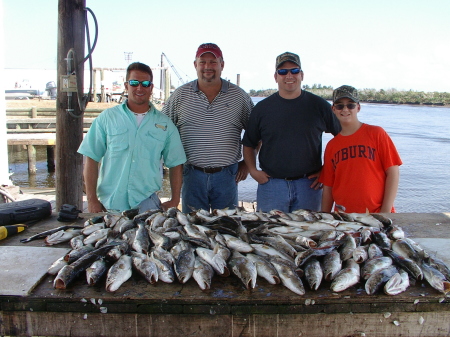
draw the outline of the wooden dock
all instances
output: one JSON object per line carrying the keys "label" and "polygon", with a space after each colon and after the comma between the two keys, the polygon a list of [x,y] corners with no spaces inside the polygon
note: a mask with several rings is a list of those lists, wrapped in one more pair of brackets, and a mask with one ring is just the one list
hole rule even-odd
{"label": "wooden dock", "polygon": [[[382,293],[372,296],[366,295],[362,283],[340,293],[331,292],[326,282],[316,291],[307,290],[304,296],[296,295],[282,285],[272,285],[258,277],[256,289],[246,290],[236,276],[224,277],[214,276],[210,290],[202,291],[193,279],[184,284],[168,284],[161,282],[151,285],[135,274],[114,293],[106,292],[103,281],[99,286],[88,287],[83,277],[77,278],[66,291],[53,289],[53,278],[44,272],[42,276],[26,296],[0,295],[0,335],[35,336],[249,336],[411,336],[449,336],[450,299],[432,288],[424,282],[418,282],[397,296],[389,296]],[[408,237],[412,238],[430,252],[447,259],[450,235],[450,213],[423,214],[409,213],[405,214],[392,214],[393,223],[402,227]],[[2,241],[1,246],[16,253],[27,252],[23,260],[15,260],[15,268],[35,273],[32,266],[46,270],[47,266],[39,266],[39,258],[32,255],[33,249],[49,250],[61,248],[69,249],[67,243],[44,248],[41,240],[20,244],[19,239],[62,225],[56,221],[56,213],[50,218],[42,221],[22,233]],[[83,225],[84,218],[73,223]],[[94,215],[85,214],[84,219]]]}

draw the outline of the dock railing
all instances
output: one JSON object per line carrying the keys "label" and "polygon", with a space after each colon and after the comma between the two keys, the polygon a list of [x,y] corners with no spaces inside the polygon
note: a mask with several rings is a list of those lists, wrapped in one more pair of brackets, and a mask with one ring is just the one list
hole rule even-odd
{"label": "dock railing", "polygon": [[[29,108],[10,108],[6,109],[7,134],[47,133],[56,133],[56,108],[40,108],[33,107]],[[104,109],[86,109],[86,110],[83,116],[83,131],[87,133],[93,121]]]}

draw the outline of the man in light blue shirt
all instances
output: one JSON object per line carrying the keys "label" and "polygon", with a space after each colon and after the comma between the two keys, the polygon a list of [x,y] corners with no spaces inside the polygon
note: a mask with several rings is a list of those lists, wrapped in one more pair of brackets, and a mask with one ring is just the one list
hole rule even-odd
{"label": "man in light blue shirt", "polygon": [[[129,65],[127,70],[125,87],[128,92],[128,99],[122,104],[105,110],[95,119],[90,129],[79,148],[78,152],[86,156],[84,175],[89,212],[94,213],[105,211],[121,211],[138,207],[140,212],[150,209],[177,207],[180,201],[180,194],[182,182],[182,166],[186,158],[177,128],[168,117],[160,113],[149,101],[153,87],[152,81],[153,77],[151,69],[145,64],[136,62]],[[161,166],[161,159],[169,170],[172,197],[162,205],[156,193],[162,186]]]}

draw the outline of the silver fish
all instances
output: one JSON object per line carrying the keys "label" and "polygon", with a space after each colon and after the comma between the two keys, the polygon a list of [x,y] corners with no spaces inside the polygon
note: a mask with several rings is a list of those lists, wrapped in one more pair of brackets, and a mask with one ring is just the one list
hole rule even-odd
{"label": "silver fish", "polygon": [[376,230],[374,231],[373,232],[373,237],[376,244],[381,248],[387,249],[391,249],[391,245],[392,245],[391,241],[387,236],[386,234],[380,231]]}
{"label": "silver fish", "polygon": [[430,256],[427,259],[429,265],[437,269],[438,270],[446,277],[447,281],[450,281],[450,269],[442,260],[435,256],[434,257]]}
{"label": "silver fish", "polygon": [[122,255],[126,254],[130,250],[130,246],[128,242],[124,240],[123,241],[117,240],[114,242],[121,243],[111,249],[106,255],[107,259],[113,261],[117,261]]}
{"label": "silver fish", "polygon": [[292,263],[294,262],[294,259],[288,255],[274,248],[264,244],[249,244],[253,247],[254,251],[253,252],[257,255],[264,256],[262,257],[276,256],[286,260]]}
{"label": "silver fish", "polygon": [[283,285],[295,293],[299,295],[304,295],[305,291],[303,283],[297,273],[292,264],[279,257],[270,257],[270,261],[277,271]]}
{"label": "silver fish", "polygon": [[199,286],[202,290],[209,289],[210,289],[212,277],[213,277],[214,273],[213,269],[210,264],[205,261],[198,256],[195,259],[193,275],[193,277]]}
{"label": "silver fish", "polygon": [[312,248],[317,247],[317,243],[315,241],[308,237],[301,235],[297,235],[295,242],[307,248]]}
{"label": "silver fish", "polygon": [[269,260],[261,256],[254,254],[248,253],[250,254],[246,254],[246,258],[252,262],[253,262],[256,267],[257,272],[258,276],[259,276],[265,279],[271,284],[279,284],[281,281],[278,275],[278,273],[274,266],[271,264]]}
{"label": "silver fish", "polygon": [[388,267],[392,265],[393,261],[391,260],[393,259],[388,256],[381,256],[383,257],[379,257],[371,259],[366,261],[362,269],[361,274],[362,272],[362,277],[367,280],[369,277],[377,271]]}
{"label": "silver fish", "polygon": [[125,282],[131,277],[132,273],[132,260],[131,256],[127,255],[122,255],[117,262],[114,263],[108,271],[107,275],[106,284],[106,290],[109,292],[114,292]]}
{"label": "silver fish", "polygon": [[100,223],[92,224],[87,226],[82,229],[81,233],[86,236],[87,236],[100,229],[104,229],[106,226],[104,222],[102,222]]}
{"label": "silver fish", "polygon": [[293,258],[295,258],[297,252],[282,236],[278,235],[274,236],[262,236],[261,239],[268,245]]}
{"label": "silver fish", "polygon": [[389,226],[391,227],[387,228],[386,233],[390,239],[395,240],[404,239],[405,235],[405,234],[401,227],[397,226]]}
{"label": "silver fish", "polygon": [[104,258],[102,258],[92,263],[92,265],[86,269],[86,274],[87,284],[90,286],[97,284],[97,283],[102,276],[107,272],[108,268],[107,269],[107,264]]}
{"label": "silver fish", "polygon": [[84,239],[84,235],[79,235],[72,238],[69,243],[72,249],[76,249],[80,248],[84,245],[83,241]]}
{"label": "silver fish", "polygon": [[128,220],[121,222],[119,226],[117,224],[114,228],[115,232],[118,233],[122,234],[131,229],[136,227],[136,223],[132,220]]}
{"label": "silver fish", "polygon": [[226,261],[219,255],[215,254],[213,250],[208,249],[200,247],[199,246],[196,250],[197,255],[211,265],[215,272],[219,275],[225,276],[230,273],[229,272]]}
{"label": "silver fish", "polygon": [[185,214],[181,212],[177,212],[176,217],[178,221],[181,225],[185,226],[190,224],[190,222]]}
{"label": "silver fish", "polygon": [[411,259],[417,262],[421,260],[420,259],[419,255],[411,244],[407,240],[399,239],[400,240],[395,240],[392,244],[392,250],[403,257]]}
{"label": "silver fish", "polygon": [[195,255],[193,250],[190,246],[188,249],[181,251],[178,257],[175,262],[174,267],[175,273],[180,283],[184,284],[190,279],[194,271]]}
{"label": "silver fish", "polygon": [[306,279],[309,285],[312,290],[317,290],[319,287],[322,281],[323,277],[323,272],[322,267],[320,263],[317,259],[313,258],[306,263],[306,264],[304,268],[305,276]]}
{"label": "silver fish", "polygon": [[369,246],[365,245],[367,246],[359,246],[354,249],[352,254],[352,258],[358,263],[362,263],[368,259],[368,248]]}
{"label": "silver fish", "polygon": [[64,258],[64,256],[57,260],[48,268],[47,273],[51,275],[57,275],[60,270],[66,265],[68,265],[68,263]]}
{"label": "silver fish", "polygon": [[376,293],[390,278],[398,272],[397,268],[392,265],[388,267],[380,270],[379,270],[371,275],[367,280],[365,284],[365,288],[366,292],[368,295],[372,295]]}
{"label": "silver fish", "polygon": [[222,234],[226,242],[228,248],[232,250],[237,251],[243,253],[248,253],[253,251],[253,247],[251,245],[244,241],[238,238],[228,234]]}
{"label": "silver fish", "polygon": [[177,214],[179,211],[177,207],[171,207],[165,211],[164,214],[166,217],[171,218],[175,218]]}
{"label": "silver fish", "polygon": [[64,260],[68,262],[69,264],[72,263],[83,256],[84,255],[94,250],[94,245],[93,247],[90,243],[89,245],[85,245],[77,249],[74,249],[70,251],[64,256]]}
{"label": "silver fish", "polygon": [[151,284],[155,284],[158,280],[158,269],[154,261],[153,261],[145,254],[134,252],[132,252],[132,266]]}
{"label": "silver fish", "polygon": [[172,266],[165,261],[164,260],[160,260],[154,257],[153,253],[152,252],[149,258],[149,259],[155,263],[155,264],[158,269],[158,279],[166,283],[172,283],[175,279],[175,274],[173,269]]}
{"label": "silver fish", "polygon": [[189,224],[184,226],[184,229],[188,236],[193,238],[200,239],[206,241],[208,241],[208,238],[205,233],[202,232],[194,225]]}
{"label": "silver fish", "polygon": [[309,210],[303,209],[299,209],[292,212],[293,213],[297,215],[299,215],[303,217],[304,221],[316,221],[322,219],[322,217],[319,219],[314,213]]}
{"label": "silver fish", "polygon": [[256,287],[257,270],[255,264],[240,253],[236,251],[234,251],[230,259],[229,263],[231,270],[243,283],[246,289],[252,289]]}
{"label": "silver fish", "polygon": [[214,245],[213,252],[217,255],[218,255],[225,261],[227,261],[231,255],[231,251],[225,246],[219,243],[217,243]]}
{"label": "silver fish", "polygon": [[213,215],[220,216],[231,216],[235,214],[236,214],[237,210],[236,209],[232,209],[226,208],[224,209],[214,209],[212,212]]}
{"label": "silver fish", "polygon": [[423,272],[424,277],[429,284],[435,289],[445,294],[447,294],[450,290],[450,282],[448,282],[443,274],[438,270],[425,263],[422,263],[421,268]]}
{"label": "silver fish", "polygon": [[136,252],[141,253],[147,254],[149,252],[150,240],[149,235],[147,230],[142,222],[139,222],[135,237],[131,246]]}
{"label": "silver fish", "polygon": [[114,227],[117,222],[118,221],[123,218],[124,218],[124,216],[120,214],[113,214],[107,213],[109,214],[104,215],[104,222],[107,228],[111,228]]}
{"label": "silver fish", "polygon": [[341,256],[341,260],[344,261],[349,259],[353,257],[353,252],[356,248],[357,247],[355,239],[351,234],[346,233],[341,241],[342,245],[340,246],[339,251]]}
{"label": "silver fish", "polygon": [[423,279],[423,274],[422,270],[418,264],[412,260],[408,258],[404,258],[404,257],[391,250],[385,250],[385,251],[393,260],[397,264],[403,268],[405,270],[412,276],[419,281]]}
{"label": "silver fish", "polygon": [[409,276],[407,272],[402,269],[400,269],[398,273],[394,274],[387,282],[384,287],[384,292],[388,295],[395,295],[399,294],[403,292],[408,288],[410,284],[409,280]]}
{"label": "silver fish", "polygon": [[171,253],[158,246],[156,246],[151,249],[151,251],[152,253],[155,258],[166,261],[168,264],[173,265],[175,264],[175,259]]}
{"label": "silver fish", "polygon": [[368,248],[368,258],[371,259],[376,258],[374,257],[379,257],[383,256],[383,252],[382,251],[378,245],[374,243],[371,243]]}
{"label": "silver fish", "polygon": [[137,230],[136,226],[135,228],[130,229],[123,233],[121,237],[123,240],[127,241],[130,246],[131,246],[133,242],[136,235]]}
{"label": "silver fish", "polygon": [[152,220],[150,226],[150,228],[154,231],[156,228],[163,227],[164,221],[168,218],[165,216],[161,213],[162,214],[157,214]]}
{"label": "silver fish", "polygon": [[151,240],[155,246],[158,246],[166,250],[170,250],[170,249],[173,245],[173,244],[170,238],[166,235],[157,233],[153,231],[149,228],[147,237],[150,237]]}
{"label": "silver fish", "polygon": [[78,229],[70,228],[66,230],[61,230],[46,237],[44,241],[46,245],[53,245],[69,241],[74,237],[80,235],[82,230]]}
{"label": "silver fish", "polygon": [[179,225],[178,219],[169,217],[164,222],[162,227],[165,229],[167,229],[175,227]]}
{"label": "silver fish", "polygon": [[170,250],[170,252],[175,260],[176,259],[177,259],[180,252],[189,248],[189,244],[185,241],[184,240],[180,240],[175,244],[173,246]]}
{"label": "silver fish", "polygon": [[348,213],[350,214],[347,215],[350,215],[355,222],[360,222],[366,225],[371,227],[375,227],[380,229],[383,228],[383,224],[378,220],[370,214]]}
{"label": "silver fish", "polygon": [[328,281],[332,281],[342,268],[342,261],[339,252],[335,250],[333,250],[324,256],[323,261],[323,275],[325,280]]}
{"label": "silver fish", "polygon": [[100,258],[104,257],[109,250],[117,244],[112,242],[113,243],[103,246],[88,253],[69,265],[64,266],[58,273],[55,279],[53,284],[54,288],[59,289],[66,289],[68,284],[78,275],[82,272],[86,270],[92,263]]}
{"label": "silver fish", "polygon": [[360,279],[359,270],[355,270],[355,268],[354,268],[348,267],[350,268],[345,268],[340,271],[333,280],[331,284],[330,289],[334,292],[338,292],[343,291],[354,285],[358,283]]}
{"label": "silver fish", "polygon": [[98,241],[106,237],[111,230],[111,228],[107,228],[103,229],[100,229],[92,233],[83,240],[84,244],[86,245],[90,244],[94,244]]}

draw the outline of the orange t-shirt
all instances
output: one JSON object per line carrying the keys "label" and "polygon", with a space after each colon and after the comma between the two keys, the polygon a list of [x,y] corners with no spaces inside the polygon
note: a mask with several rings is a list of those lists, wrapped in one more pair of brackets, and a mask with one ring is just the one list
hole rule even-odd
{"label": "orange t-shirt", "polygon": [[354,134],[347,136],[337,135],[327,144],[324,156],[324,164],[320,178],[320,182],[327,186],[331,186],[333,198],[336,204],[344,206],[347,213],[365,213],[367,209],[374,214],[380,212],[383,200],[386,176],[386,171],[389,167],[402,164],[400,157],[391,139],[384,129],[378,126],[363,124]]}

